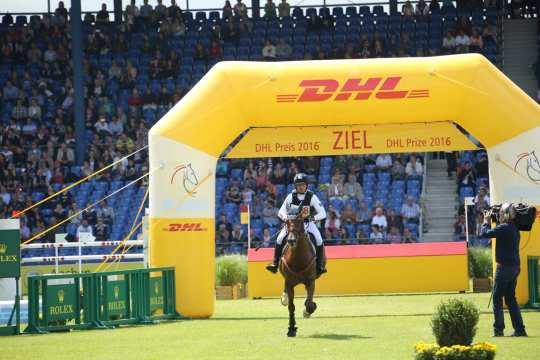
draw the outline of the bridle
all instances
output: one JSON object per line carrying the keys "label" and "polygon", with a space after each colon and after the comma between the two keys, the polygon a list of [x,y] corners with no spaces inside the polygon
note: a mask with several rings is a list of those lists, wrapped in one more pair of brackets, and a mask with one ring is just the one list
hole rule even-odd
{"label": "bridle", "polygon": [[287,241],[288,246],[293,248],[296,246],[298,237],[305,233],[305,230],[303,224],[303,220],[300,213],[297,215],[289,216],[286,222],[287,230],[288,230]]}

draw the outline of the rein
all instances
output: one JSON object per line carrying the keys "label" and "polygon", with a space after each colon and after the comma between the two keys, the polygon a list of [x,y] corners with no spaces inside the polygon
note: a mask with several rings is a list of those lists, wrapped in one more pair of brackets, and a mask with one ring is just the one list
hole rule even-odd
{"label": "rein", "polygon": [[[283,253],[282,258],[281,256],[281,261],[288,272],[297,278],[297,280],[302,280],[301,277],[303,274],[313,266],[316,260],[316,256],[314,256],[306,267],[300,271],[297,272],[292,270],[286,260]],[[307,241],[307,245],[311,248],[313,248],[313,246],[312,242],[309,238],[309,233],[308,235],[305,231],[301,236],[306,236],[305,241]],[[298,239],[300,236],[297,236]],[[304,225],[303,223],[302,226]]]}

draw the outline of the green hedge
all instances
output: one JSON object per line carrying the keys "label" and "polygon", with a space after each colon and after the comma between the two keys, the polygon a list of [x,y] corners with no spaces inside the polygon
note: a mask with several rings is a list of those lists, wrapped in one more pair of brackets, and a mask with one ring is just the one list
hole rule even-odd
{"label": "green hedge", "polygon": [[245,285],[247,282],[247,257],[242,255],[226,255],[216,258],[216,286],[230,286],[235,285],[240,283]]}
{"label": "green hedge", "polygon": [[487,278],[492,277],[493,273],[492,272],[493,268],[492,259],[492,249],[483,247],[471,247],[468,249],[469,261],[470,276],[474,278]]}
{"label": "green hedge", "polygon": [[444,346],[463,345],[467,346],[471,344],[476,333],[480,313],[477,307],[471,302],[467,300],[457,299],[450,299],[440,303],[436,310],[431,322],[433,333],[439,346]]}

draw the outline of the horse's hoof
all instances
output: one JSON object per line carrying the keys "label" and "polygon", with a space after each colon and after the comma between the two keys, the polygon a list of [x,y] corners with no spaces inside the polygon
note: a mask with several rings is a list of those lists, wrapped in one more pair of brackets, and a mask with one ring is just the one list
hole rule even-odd
{"label": "horse's hoof", "polygon": [[310,318],[311,314],[308,312],[306,311],[308,310],[304,310],[303,313],[303,317],[306,318]]}
{"label": "horse's hoof", "polygon": [[[312,303],[306,303],[304,311],[304,313],[308,313],[310,315],[314,313],[317,308],[317,304],[314,302],[310,302]],[[304,317],[306,317],[305,315]]]}
{"label": "horse's hoof", "polygon": [[296,337],[297,328],[295,326],[294,328],[290,328],[287,333],[287,336],[290,337]]}
{"label": "horse's hoof", "polygon": [[282,294],[281,299],[281,303],[283,306],[287,306],[289,301],[288,296],[286,292],[285,292],[283,293]]}

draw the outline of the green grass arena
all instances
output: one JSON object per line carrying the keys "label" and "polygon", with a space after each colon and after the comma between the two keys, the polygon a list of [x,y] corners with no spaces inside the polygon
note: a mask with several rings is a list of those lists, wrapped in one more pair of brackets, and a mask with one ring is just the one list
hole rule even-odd
{"label": "green grass arena", "polygon": [[482,311],[475,342],[488,341],[497,345],[496,359],[511,360],[529,360],[540,359],[540,311],[523,310],[523,318],[529,334],[529,338],[512,338],[508,336],[512,331],[509,317],[506,313],[506,338],[491,338],[493,316],[487,306],[490,293],[476,294],[391,295],[381,296],[315,297],[319,307],[311,319],[303,319],[300,312],[304,300],[300,298],[295,301],[297,306],[298,334],[296,338],[286,338],[288,318],[287,308],[281,305],[279,299],[217,301],[215,314],[211,319],[172,322],[151,326],[126,327],[108,330],[77,331],[44,335],[28,335],[1,338],[1,359],[48,360],[94,359],[98,360],[129,359],[147,360],[188,359],[413,359],[413,345],[417,342],[435,342],[430,327],[431,316],[440,300],[455,297],[465,298],[474,302]]}

